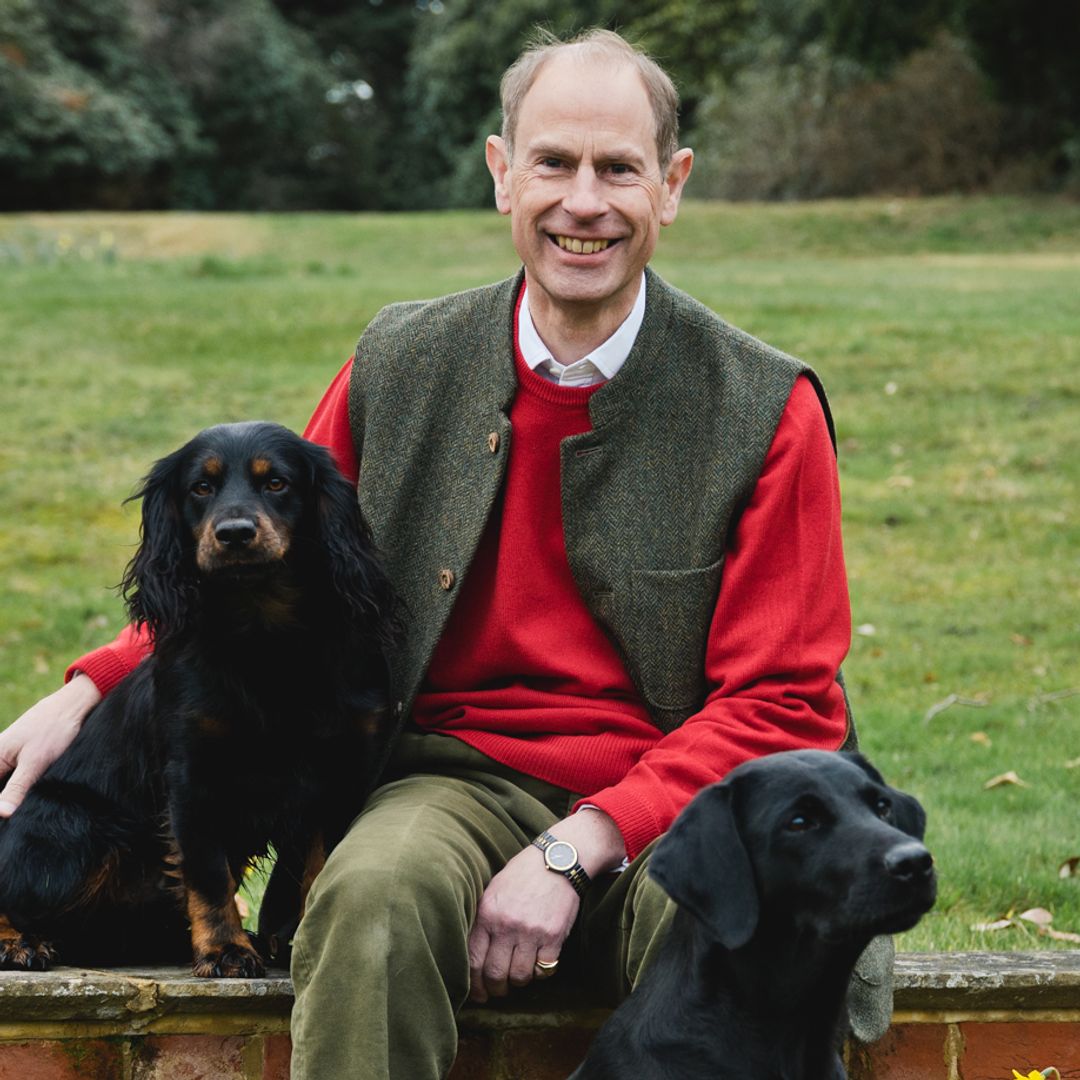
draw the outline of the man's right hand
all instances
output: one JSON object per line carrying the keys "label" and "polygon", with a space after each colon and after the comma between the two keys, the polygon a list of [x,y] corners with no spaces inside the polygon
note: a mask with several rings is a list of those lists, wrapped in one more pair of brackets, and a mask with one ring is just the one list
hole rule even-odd
{"label": "man's right hand", "polygon": [[58,690],[36,703],[0,734],[0,779],[8,777],[0,794],[0,817],[10,817],[31,787],[70,744],[78,732],[86,716],[101,699],[101,694],[91,679],[80,672]]}

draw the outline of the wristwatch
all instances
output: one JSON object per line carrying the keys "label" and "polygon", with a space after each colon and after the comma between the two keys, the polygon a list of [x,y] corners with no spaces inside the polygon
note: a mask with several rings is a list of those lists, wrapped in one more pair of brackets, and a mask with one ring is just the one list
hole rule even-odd
{"label": "wristwatch", "polygon": [[573,887],[579,896],[583,897],[591,879],[578,861],[578,854],[574,845],[566,841],[558,839],[545,830],[531,841],[532,846],[539,848],[543,853],[546,868],[565,877]]}

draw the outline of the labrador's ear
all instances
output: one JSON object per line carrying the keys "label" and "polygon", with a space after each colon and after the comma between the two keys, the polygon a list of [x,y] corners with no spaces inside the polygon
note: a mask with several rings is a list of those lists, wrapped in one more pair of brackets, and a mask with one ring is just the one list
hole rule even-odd
{"label": "labrador's ear", "polygon": [[905,833],[921,841],[925,836],[926,814],[921,804],[912,796],[898,790],[890,788],[890,795],[893,805],[893,819],[896,827]]}
{"label": "labrador's ear", "polygon": [[922,841],[925,832],[926,814],[920,803],[912,796],[889,786],[875,767],[861,753],[853,752],[842,755],[861,768],[872,780],[888,788],[893,807],[893,822],[899,830]]}
{"label": "labrador's ear", "polygon": [[730,949],[739,948],[750,940],[757,926],[759,915],[758,893],[751,862],[740,836],[732,800],[733,786],[725,782],[707,787],[691,801],[658,844],[649,860],[648,872],[673,899],[699,919],[722,945]]}
{"label": "labrador's ear", "polygon": [[859,767],[873,780],[877,783],[885,784],[885,780],[873,764],[864,756],[858,752],[853,751],[851,752],[842,752],[841,756]]}

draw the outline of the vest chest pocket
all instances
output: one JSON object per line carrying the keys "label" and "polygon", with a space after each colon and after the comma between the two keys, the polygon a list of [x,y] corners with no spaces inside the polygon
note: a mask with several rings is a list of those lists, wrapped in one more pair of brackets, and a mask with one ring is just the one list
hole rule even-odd
{"label": "vest chest pocket", "polygon": [[639,687],[649,706],[660,712],[680,715],[664,718],[675,723],[700,707],[705,697],[704,661],[708,634],[718,595],[724,559],[706,567],[674,571],[634,569],[630,571],[629,580],[617,603],[621,617],[616,632],[623,644]]}

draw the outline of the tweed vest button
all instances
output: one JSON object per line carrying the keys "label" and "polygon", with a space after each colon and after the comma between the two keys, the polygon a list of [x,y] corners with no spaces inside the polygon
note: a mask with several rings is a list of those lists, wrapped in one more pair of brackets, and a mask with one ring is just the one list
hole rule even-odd
{"label": "tweed vest button", "polygon": [[489,450],[493,455],[497,452],[500,442],[500,438],[498,432],[491,432],[487,438],[487,445]]}
{"label": "tweed vest button", "polygon": [[444,568],[439,571],[438,578],[439,584],[442,589],[448,591],[453,588],[456,579],[453,571],[448,568]]}

